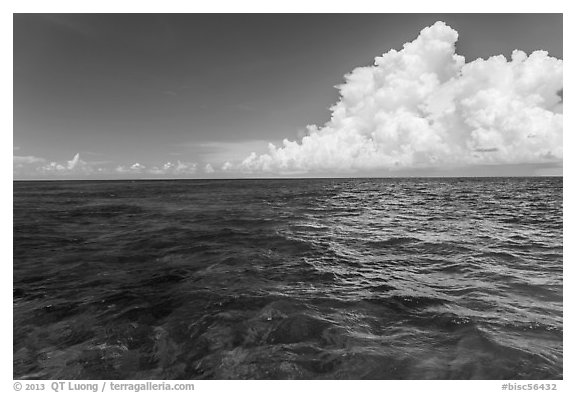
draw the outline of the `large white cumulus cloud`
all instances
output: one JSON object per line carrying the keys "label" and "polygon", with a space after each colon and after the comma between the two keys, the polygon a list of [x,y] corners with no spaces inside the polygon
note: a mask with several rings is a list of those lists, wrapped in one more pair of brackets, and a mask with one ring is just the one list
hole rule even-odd
{"label": "large white cumulus cloud", "polygon": [[345,83],[339,86],[340,100],[331,108],[332,118],[322,127],[308,126],[308,134],[299,142],[284,140],[280,148],[270,144],[268,154],[258,155],[252,153],[237,168],[246,172],[276,172],[280,173],[354,171],[360,170],[422,168],[462,165],[558,162],[562,161],[562,102],[559,94],[563,86],[562,60],[551,57],[545,51],[536,51],[529,55],[521,51],[514,51],[510,61],[501,55],[466,63],[464,58],[456,53],[457,32],[441,21],[423,29],[418,37],[398,51],[392,50],[376,58],[373,66],[356,68],[345,77]]}

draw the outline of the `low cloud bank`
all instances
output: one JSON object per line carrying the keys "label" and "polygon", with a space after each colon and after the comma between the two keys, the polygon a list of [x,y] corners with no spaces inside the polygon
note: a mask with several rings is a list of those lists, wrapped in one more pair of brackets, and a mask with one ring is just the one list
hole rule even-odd
{"label": "low cloud bank", "polygon": [[179,160],[175,162],[167,162],[161,165],[150,166],[137,162],[127,165],[122,165],[110,167],[109,165],[103,167],[102,164],[113,164],[109,161],[91,162],[85,162],[77,152],[71,160],[58,162],[54,161],[50,162],[44,158],[32,156],[13,156],[13,172],[16,178],[33,178],[38,177],[55,178],[64,178],[89,177],[94,176],[99,177],[103,176],[112,177],[125,176],[132,177],[136,176],[141,177],[163,177],[167,176],[172,177],[192,177],[210,175],[216,171],[209,163],[202,167],[197,162],[185,162]]}

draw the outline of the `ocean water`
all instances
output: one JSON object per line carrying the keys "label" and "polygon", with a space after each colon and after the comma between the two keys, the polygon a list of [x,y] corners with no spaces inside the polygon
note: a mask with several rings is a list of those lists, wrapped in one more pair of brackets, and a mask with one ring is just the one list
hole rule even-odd
{"label": "ocean water", "polygon": [[559,379],[563,378],[562,272],[562,178],[449,178],[443,179],[366,179],[14,182],[13,261],[13,378],[58,379]]}

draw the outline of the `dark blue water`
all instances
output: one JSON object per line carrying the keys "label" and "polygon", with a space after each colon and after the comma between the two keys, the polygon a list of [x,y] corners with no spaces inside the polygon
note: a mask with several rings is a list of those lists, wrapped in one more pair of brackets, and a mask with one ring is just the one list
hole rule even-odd
{"label": "dark blue water", "polygon": [[368,179],[193,181],[14,182],[14,378],[111,379],[165,378],[170,379],[359,378],[376,379],[562,379],[562,178],[502,178],[494,179]]}

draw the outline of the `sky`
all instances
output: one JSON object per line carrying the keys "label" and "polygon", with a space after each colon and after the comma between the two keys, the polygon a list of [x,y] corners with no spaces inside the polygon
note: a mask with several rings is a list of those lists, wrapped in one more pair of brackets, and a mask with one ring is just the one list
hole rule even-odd
{"label": "sky", "polygon": [[182,14],[14,14],[14,92],[13,173],[15,179],[77,179],[291,177],[562,175],[562,14]]}

